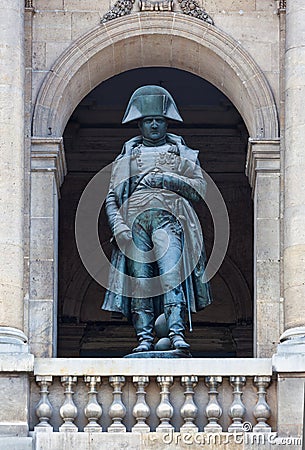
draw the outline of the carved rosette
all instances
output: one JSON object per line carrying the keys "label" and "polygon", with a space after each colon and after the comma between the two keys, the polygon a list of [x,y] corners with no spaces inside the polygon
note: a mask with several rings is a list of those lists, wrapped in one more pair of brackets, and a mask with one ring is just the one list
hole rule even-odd
{"label": "carved rosette", "polygon": [[105,23],[109,21],[123,16],[128,15],[131,13],[135,0],[118,0],[110,10],[102,17],[101,22],[101,23]]}
{"label": "carved rosette", "polygon": [[204,21],[209,24],[214,25],[214,21],[213,20],[207,13],[203,8],[201,8],[197,1],[198,0],[178,0],[178,2],[183,13],[190,16],[197,18]]}
{"label": "carved rosette", "polygon": [[[199,4],[197,0],[178,0],[178,3],[183,14],[191,16],[201,20],[209,24],[214,25],[214,21],[209,15]],[[136,0],[117,0],[113,7],[101,18],[101,23],[105,23],[112,20],[122,16],[129,15],[132,11],[135,1]],[[173,11],[174,1],[172,0],[139,0],[139,7],[140,11],[169,11],[169,12]]]}

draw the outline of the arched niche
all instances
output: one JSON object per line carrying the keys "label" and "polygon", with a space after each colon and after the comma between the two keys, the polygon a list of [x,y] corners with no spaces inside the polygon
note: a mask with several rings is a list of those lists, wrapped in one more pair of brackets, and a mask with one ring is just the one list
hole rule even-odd
{"label": "arched niche", "polygon": [[[252,356],[253,322],[253,205],[251,201],[251,190],[244,172],[248,134],[242,118],[227,97],[201,77],[179,69],[160,67],[146,67],[123,72],[103,82],[87,95],[74,111],[67,124],[64,134],[64,143],[68,172],[61,190],[59,235],[58,316],[58,347],[60,356],[117,356],[127,354],[136,343],[132,325],[100,309],[105,295],[104,289],[90,277],[79,257],[74,238],[75,210],[84,187],[95,173],[112,162],[120,151],[123,142],[138,133],[137,124],[124,125],[120,123],[130,95],[138,86],[159,83],[172,93],[184,120],[182,124],[170,123],[170,132],[182,135],[188,145],[199,150],[202,166],[214,180],[224,196],[230,220],[231,234],[230,244],[224,261],[212,281],[213,302],[211,306],[193,316],[193,333],[187,332],[187,338],[192,347],[193,356]],[[196,209],[201,221],[207,252],[211,251],[214,239],[214,227],[208,210],[202,202]],[[106,218],[103,214],[100,223],[100,240],[107,255],[111,253],[110,232]],[[244,213],[244,219],[238,217],[241,209]],[[242,243],[238,236],[243,236]]]}
{"label": "arched niche", "polygon": [[241,44],[219,29],[196,19],[173,13],[151,13],[147,14],[136,14],[111,21],[96,28],[74,42],[56,62],[46,77],[40,90],[35,105],[33,119],[33,136],[61,136],[68,120],[75,108],[84,97],[101,82],[121,72],[140,67],[159,66],[173,67],[191,72],[205,79],[214,85],[228,97],[239,111],[246,124],[249,134],[252,138],[269,139],[278,137],[278,124],[276,107],[271,90],[263,73],[253,59],[243,48]]}
{"label": "arched niche", "polygon": [[[53,200],[53,221],[54,265],[50,261],[50,256],[45,260],[44,276],[53,282],[53,288],[49,287],[48,297],[52,297],[52,302],[43,300],[39,306],[37,300],[30,314],[33,344],[32,351],[38,356],[55,356],[57,293],[57,262],[56,245],[58,232],[57,225],[57,207],[56,186],[58,191],[65,172],[63,147],[61,137],[71,114],[84,97],[102,82],[121,72],[140,67],[172,67],[190,72],[210,82],[228,97],[242,116],[250,136],[247,171],[253,191],[254,201],[262,203],[258,209],[255,203],[255,217],[254,295],[256,327],[254,355],[269,356],[278,332],[275,328],[272,337],[267,337],[272,344],[266,343],[266,315],[276,302],[278,293],[275,287],[272,292],[264,290],[263,274],[269,271],[273,286],[279,286],[279,267],[275,265],[279,259],[275,251],[270,257],[267,246],[279,247],[272,242],[264,242],[265,229],[262,194],[266,188],[264,177],[267,173],[272,175],[273,188],[278,191],[277,202],[279,197],[278,175],[279,171],[278,130],[277,110],[271,90],[263,73],[251,56],[244,50],[241,44],[219,29],[198,20],[178,14],[158,13],[144,14],[135,14],[101,25],[75,41],[58,59],[42,83],[34,107],[32,127],[32,187],[31,210],[38,214],[36,199],[40,194]],[[48,323],[46,336],[36,341],[35,324],[39,324],[41,319]],[[48,196],[46,185],[39,179],[42,171],[50,178],[55,173],[54,181],[48,180]],[[42,234],[40,248],[45,247]],[[40,272],[41,260],[36,270]],[[35,286],[30,287],[30,291],[35,292]],[[268,227],[279,227],[277,223]]]}

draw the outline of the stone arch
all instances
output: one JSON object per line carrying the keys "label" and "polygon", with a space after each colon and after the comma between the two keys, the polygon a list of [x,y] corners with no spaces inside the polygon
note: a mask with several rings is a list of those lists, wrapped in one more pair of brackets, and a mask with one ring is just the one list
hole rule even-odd
{"label": "stone arch", "polygon": [[68,120],[78,103],[93,89],[103,81],[121,72],[135,68],[153,66],[175,67],[196,74],[213,84],[229,98],[239,111],[247,126],[250,137],[258,139],[275,139],[278,135],[278,121],[276,107],[271,90],[263,73],[252,58],[237,41],[216,27],[178,13],[140,13],[121,18],[99,26],[77,40],[60,57],[47,75],[39,92],[34,109],[33,122],[33,135],[41,137],[46,136],[61,136]]}

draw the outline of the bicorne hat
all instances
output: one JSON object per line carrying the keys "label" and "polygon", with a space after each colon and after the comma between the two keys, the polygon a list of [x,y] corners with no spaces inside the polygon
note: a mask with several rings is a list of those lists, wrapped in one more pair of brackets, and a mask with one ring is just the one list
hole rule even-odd
{"label": "bicorne hat", "polygon": [[122,122],[122,124],[148,116],[162,116],[166,118],[178,121],[183,122],[173,98],[172,97],[167,90],[160,86],[152,85],[147,85],[139,88],[132,94],[125,112]]}

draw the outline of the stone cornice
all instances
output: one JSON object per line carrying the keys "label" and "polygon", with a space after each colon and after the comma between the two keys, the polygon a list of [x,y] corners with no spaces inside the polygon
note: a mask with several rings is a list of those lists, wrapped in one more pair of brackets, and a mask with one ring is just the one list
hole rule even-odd
{"label": "stone cornice", "polygon": [[257,173],[280,173],[280,138],[272,139],[273,140],[267,139],[258,140],[249,138],[246,166],[246,174],[248,177],[250,184],[253,190],[255,187]]}
{"label": "stone cornice", "polygon": [[58,190],[63,182],[67,171],[64,148],[63,143],[63,138],[32,137],[31,144],[32,142],[31,153],[31,171],[36,172],[54,172],[56,183]]}

